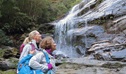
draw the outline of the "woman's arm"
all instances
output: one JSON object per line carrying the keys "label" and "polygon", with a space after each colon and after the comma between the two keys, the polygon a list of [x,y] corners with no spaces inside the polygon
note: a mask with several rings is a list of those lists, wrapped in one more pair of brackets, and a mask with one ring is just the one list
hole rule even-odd
{"label": "woman's arm", "polygon": [[21,54],[19,60],[20,61],[26,56],[28,55],[30,50],[32,49],[30,45],[28,44],[26,44],[23,49]]}
{"label": "woman's arm", "polygon": [[30,60],[30,58],[34,55],[31,54],[29,54],[23,58],[19,61],[19,63],[23,63],[29,60]]}
{"label": "woman's arm", "polygon": [[33,68],[33,69],[42,70],[44,72],[48,70],[48,66],[45,59],[43,52],[39,52],[41,53],[38,53],[30,59],[29,64],[29,66]]}

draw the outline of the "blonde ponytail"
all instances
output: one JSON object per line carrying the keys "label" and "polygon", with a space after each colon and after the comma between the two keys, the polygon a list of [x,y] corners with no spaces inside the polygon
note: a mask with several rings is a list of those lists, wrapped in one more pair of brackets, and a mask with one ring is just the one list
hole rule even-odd
{"label": "blonde ponytail", "polygon": [[24,41],[23,40],[23,44],[26,44],[30,42],[31,40],[28,38],[30,37],[26,37]]}

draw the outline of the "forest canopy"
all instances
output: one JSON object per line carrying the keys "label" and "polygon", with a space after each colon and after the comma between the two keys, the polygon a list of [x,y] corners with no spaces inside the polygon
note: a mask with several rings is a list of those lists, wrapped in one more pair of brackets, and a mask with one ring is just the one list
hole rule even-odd
{"label": "forest canopy", "polygon": [[80,2],[80,0],[0,0],[0,34],[1,32],[0,38],[0,42],[1,40],[0,45],[3,41],[2,42],[3,38],[3,37],[10,36],[8,35],[23,34],[24,32],[28,32],[34,28],[38,27],[39,25],[43,23],[47,23],[53,21],[62,17],[76,4]]}

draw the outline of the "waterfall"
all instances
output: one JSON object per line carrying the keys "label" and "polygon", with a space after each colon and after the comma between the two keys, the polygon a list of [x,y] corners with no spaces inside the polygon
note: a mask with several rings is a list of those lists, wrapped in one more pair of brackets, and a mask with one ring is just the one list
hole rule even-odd
{"label": "waterfall", "polygon": [[[72,48],[73,50],[72,45],[72,40],[71,42],[72,38],[72,35],[71,37],[70,35],[68,39],[68,33],[67,32],[71,29],[75,28],[76,27],[75,24],[77,22],[72,22],[74,21],[73,16],[74,18],[75,14],[72,14],[72,13],[73,9],[68,15],[68,17],[67,15],[64,19],[60,20],[57,24],[56,22],[55,31],[55,40],[57,44],[57,49],[65,53],[70,57],[74,56],[72,55],[73,53]],[[69,40],[69,44],[68,42]]]}
{"label": "waterfall", "polygon": [[74,56],[74,54],[72,44],[73,41],[72,40],[73,36],[71,35],[70,37],[67,32],[71,29],[75,28],[76,27],[75,23],[76,25],[76,20],[73,18],[78,14],[76,12],[78,8],[78,5],[75,5],[73,8],[65,18],[60,20],[60,21],[56,23],[55,30],[55,40],[57,44],[57,50],[59,50],[63,52],[70,57]]}
{"label": "waterfall", "polygon": [[[87,38],[86,34],[84,34],[85,38],[84,37],[85,41],[85,48],[88,48]],[[87,20],[85,20],[85,28],[89,27],[88,26]],[[84,52],[85,54],[85,51]]]}
{"label": "waterfall", "polygon": [[[125,14],[126,13],[126,9],[125,4],[126,4],[126,0],[81,0],[83,1],[73,7],[65,17],[53,23],[55,26],[55,31],[54,38],[57,44],[57,50],[55,51],[61,51],[67,55],[69,57],[80,57],[85,54],[86,49],[91,47],[91,45],[98,40],[94,37],[98,37],[99,33],[103,33],[104,31],[101,27],[97,26],[92,26],[94,25],[98,25],[96,24],[101,22],[98,21],[102,18],[107,17],[108,19],[108,16],[113,15],[115,17],[117,17]],[[92,22],[89,24],[91,24],[89,27],[88,22]],[[101,24],[97,24],[99,25]],[[99,40],[101,40],[100,38]]]}
{"label": "waterfall", "polygon": [[[82,5],[84,5],[90,1],[91,0],[83,0],[81,3],[74,6],[71,10],[72,11],[69,11],[68,15],[62,19],[55,23],[55,40],[57,44],[57,51],[61,51],[67,55],[67,56],[72,57],[77,57],[78,55],[74,47],[73,48],[73,43],[75,43],[73,32],[73,28],[74,29],[78,27],[77,24],[79,23],[78,16],[77,17],[78,13],[79,13],[85,8],[87,7],[80,7],[80,4]],[[85,43],[87,47],[87,42],[85,39]],[[85,27],[87,27],[87,23],[84,24],[86,24]],[[84,21],[87,22],[87,21],[88,20]]]}

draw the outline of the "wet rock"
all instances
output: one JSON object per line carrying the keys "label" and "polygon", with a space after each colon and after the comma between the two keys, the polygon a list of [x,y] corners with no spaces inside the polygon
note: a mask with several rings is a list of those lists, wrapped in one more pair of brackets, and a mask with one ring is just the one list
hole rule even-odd
{"label": "wet rock", "polygon": [[92,46],[88,51],[88,53],[89,51],[91,56],[91,53],[94,57],[94,59],[101,60],[115,60],[116,57],[116,61],[118,59],[122,59],[120,58],[124,59],[126,57],[125,46],[126,48],[125,44],[114,44],[109,42],[103,41],[105,42],[98,42],[93,45]]}
{"label": "wet rock", "polygon": [[82,64],[92,66],[101,66],[107,61],[102,61],[94,60],[90,60],[86,58],[68,58],[64,60],[61,62],[71,63]]}
{"label": "wet rock", "polygon": [[[82,2],[74,6],[71,10],[67,16],[55,23],[54,23],[56,26],[56,32],[55,32],[57,40],[58,46],[56,46],[68,55],[70,51],[74,52],[75,55],[77,55],[76,57],[79,57],[85,54],[88,49],[92,49],[93,46],[91,45],[97,42],[106,40],[110,42],[110,47],[109,44],[105,47],[104,45],[102,48],[102,43],[99,49],[99,47],[95,48],[99,50],[103,50],[103,55],[101,53],[99,54],[103,56],[106,57],[107,53],[104,53],[105,51],[112,52],[114,48],[114,50],[121,50],[124,48],[121,46],[115,46],[111,44],[119,44],[126,43],[125,34],[126,27],[125,23],[126,25],[125,19],[126,21],[126,0],[88,0],[83,0]],[[118,34],[121,36],[120,38],[118,35]],[[73,56],[75,57],[76,56],[72,55]],[[106,58],[105,58],[106,60],[108,59]],[[66,47],[65,49],[63,48]],[[97,51],[100,52],[102,51]],[[93,49],[95,49],[94,47]],[[67,52],[68,50],[69,52]],[[99,44],[100,46],[100,43]]]}
{"label": "wet rock", "polygon": [[[89,51],[94,51],[101,50],[105,48],[108,46],[108,47],[111,46],[112,46],[112,44],[108,42],[101,42],[103,43],[99,42],[101,43],[92,45],[92,47],[87,51],[91,52]],[[107,50],[108,50],[109,49],[107,49]],[[105,50],[106,50],[106,49],[105,49]]]}
{"label": "wet rock", "polygon": [[118,63],[108,63],[110,62],[103,64],[102,67],[107,68],[123,68],[121,67],[126,66],[122,64],[117,62]]}
{"label": "wet rock", "polygon": [[111,52],[111,54],[110,54],[113,59],[122,59],[126,58],[126,49],[123,50]]}
{"label": "wet rock", "polygon": [[7,47],[7,48],[0,50],[2,52],[1,56],[6,59],[11,58],[9,57],[14,57],[18,58],[20,54],[19,53],[19,49],[18,49],[14,47]]}
{"label": "wet rock", "polygon": [[4,70],[15,69],[17,68],[18,59],[14,58],[10,58],[12,59],[5,59],[1,61],[0,62],[0,70]]}
{"label": "wet rock", "polygon": [[118,44],[116,43],[121,44],[126,44],[126,37],[122,35],[121,36],[117,36],[113,39],[113,43]]}
{"label": "wet rock", "polygon": [[68,56],[64,53],[60,51],[54,51],[53,54],[56,59],[68,58]]}
{"label": "wet rock", "polygon": [[115,36],[115,34],[110,34],[105,32],[97,36],[97,41],[94,43],[107,41],[109,42],[112,42],[112,40]]}
{"label": "wet rock", "polygon": [[75,29],[72,31],[75,36],[82,35],[83,37],[83,33],[85,36],[94,36],[95,35],[96,36],[104,32],[104,29],[100,26],[88,26],[83,28],[77,29]]}
{"label": "wet rock", "polygon": [[6,50],[3,55],[3,58],[7,58],[6,59],[14,56],[13,55],[13,54],[11,50]]}
{"label": "wet rock", "polygon": [[126,24],[125,26],[126,22],[126,16],[122,16],[119,18],[114,20],[110,23],[107,25],[108,31],[112,33],[120,33],[125,30],[126,30]]}
{"label": "wet rock", "polygon": [[[93,10],[91,10],[81,16],[81,18],[83,18],[81,21],[87,20],[85,19],[92,20],[97,19],[101,17],[108,16],[109,18],[107,19],[111,18],[111,14],[113,16],[118,16],[126,14],[123,12],[126,12],[125,10],[126,8],[125,4],[126,2],[125,0],[120,1],[122,0],[115,0],[117,1],[111,0],[105,0],[100,4]],[[95,0],[93,0],[90,2],[91,4],[95,3]],[[88,3],[87,7],[89,5]],[[111,4],[108,4],[109,3]]]}
{"label": "wet rock", "polygon": [[62,61],[62,64],[58,66],[57,65],[57,69],[56,74],[125,74],[125,71],[126,67],[125,69],[126,64],[125,62],[111,61],[103,61],[93,60],[89,60],[85,58],[75,58],[71,59],[73,58],[67,58],[69,59],[64,59],[66,60]]}
{"label": "wet rock", "polygon": [[73,43],[73,44],[75,48],[76,49],[72,51],[74,51],[78,52],[76,53],[80,55],[85,55],[85,54],[89,48],[90,48],[93,43],[97,41],[97,36],[98,38],[100,34],[101,35],[103,32],[104,34],[104,29],[100,26],[88,26],[86,27],[77,29],[73,29],[69,31],[68,32],[69,37],[70,36],[74,35],[73,39],[74,37],[73,41],[76,41],[74,42]]}
{"label": "wet rock", "polygon": [[2,61],[0,63],[0,70],[5,70],[9,69],[6,63]]}
{"label": "wet rock", "polygon": [[95,53],[93,54],[94,58],[94,59],[101,60],[112,60],[111,55],[110,57],[110,52],[104,52],[106,53],[101,52],[103,53]]}

